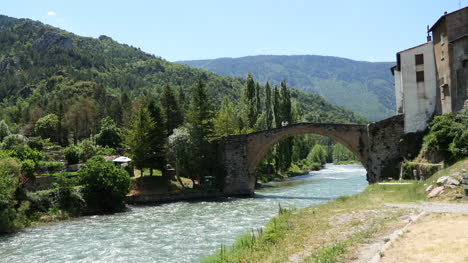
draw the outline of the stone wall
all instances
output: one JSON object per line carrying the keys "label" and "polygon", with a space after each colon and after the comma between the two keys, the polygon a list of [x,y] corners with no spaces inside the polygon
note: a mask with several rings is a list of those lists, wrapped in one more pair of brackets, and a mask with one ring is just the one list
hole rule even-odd
{"label": "stone wall", "polygon": [[370,184],[390,178],[396,179],[399,174],[400,164],[403,158],[400,152],[401,145],[400,144],[400,139],[404,132],[404,115],[399,115],[374,123],[368,125],[368,143],[367,141],[368,161],[367,178]]}

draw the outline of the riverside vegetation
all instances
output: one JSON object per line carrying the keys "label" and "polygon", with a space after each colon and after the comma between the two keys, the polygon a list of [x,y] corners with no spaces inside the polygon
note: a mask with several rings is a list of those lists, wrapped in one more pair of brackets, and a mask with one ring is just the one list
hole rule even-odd
{"label": "riverside vegetation", "polygon": [[[16,19],[0,15],[0,176],[0,232],[16,231],[36,221],[47,221],[86,214],[115,212],[124,208],[123,198],[129,191],[132,183],[126,171],[107,162],[98,156],[124,154],[132,158],[132,166],[143,175],[166,175],[166,163],[175,168],[178,181],[182,189],[189,180],[193,191],[207,191],[205,184],[207,175],[216,175],[213,186],[218,189],[221,179],[220,167],[213,166],[215,156],[209,154],[210,141],[228,134],[245,133],[278,127],[283,123],[310,122],[363,123],[364,119],[347,110],[333,106],[317,95],[289,89],[283,80],[280,87],[257,83],[249,73],[246,79],[219,76],[208,72],[168,62],[130,46],[118,43],[105,35],[96,39],[81,37],[41,23],[25,19]],[[258,167],[257,174],[260,181],[266,181],[320,168],[326,162],[332,161],[334,154],[342,162],[344,148],[338,148],[332,140],[319,136],[309,135],[288,139],[273,147]],[[55,176],[58,182],[53,189],[42,191],[28,191],[25,186],[39,176]],[[66,166],[85,163],[79,172],[66,172]]]}

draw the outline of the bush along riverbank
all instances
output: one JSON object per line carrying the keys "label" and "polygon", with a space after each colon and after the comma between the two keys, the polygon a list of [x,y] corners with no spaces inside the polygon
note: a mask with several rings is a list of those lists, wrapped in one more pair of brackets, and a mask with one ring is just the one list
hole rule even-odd
{"label": "bush along riverbank", "polygon": [[14,158],[7,158],[0,160],[0,186],[2,190],[1,194],[0,215],[0,233],[14,232],[35,224],[51,222],[84,215],[108,213],[121,211],[125,208],[124,199],[130,188],[130,178],[125,170],[99,156],[96,156],[88,160],[79,172],[77,177],[70,177],[64,172],[58,175],[53,188],[42,191],[30,192],[20,186],[20,166]]}
{"label": "bush along riverbank", "polygon": [[[369,248],[373,244],[383,245],[390,240],[389,235],[396,229],[403,227],[419,212],[409,209],[402,209],[386,206],[392,203],[416,203],[427,200],[426,194],[426,188],[435,183],[437,179],[448,174],[457,174],[468,168],[468,160],[465,159],[446,169],[439,171],[432,177],[424,181],[403,181],[411,184],[374,184],[369,186],[361,193],[351,196],[343,196],[325,204],[297,210],[287,210],[280,208],[278,216],[274,218],[261,229],[254,230],[239,237],[232,246],[222,247],[212,255],[204,258],[201,262],[330,262],[353,260],[364,258],[370,259],[374,255]],[[451,198],[453,200],[461,200],[459,196]],[[458,192],[455,188],[452,192]]]}

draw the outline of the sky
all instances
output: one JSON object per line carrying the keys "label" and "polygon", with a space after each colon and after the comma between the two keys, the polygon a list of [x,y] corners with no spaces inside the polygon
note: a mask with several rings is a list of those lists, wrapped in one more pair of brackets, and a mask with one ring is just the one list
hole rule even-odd
{"label": "sky", "polygon": [[95,37],[106,35],[121,43],[125,43],[140,48],[144,51],[171,61],[202,59],[210,59],[222,57],[238,57],[254,55],[320,55],[335,56],[365,61],[394,61],[396,52],[418,45],[426,41],[426,26],[434,24],[444,11],[451,12],[468,5],[468,0],[291,0],[126,0],[81,0],[77,1],[57,0],[0,0],[0,14],[18,18],[27,18],[40,21],[82,36]]}

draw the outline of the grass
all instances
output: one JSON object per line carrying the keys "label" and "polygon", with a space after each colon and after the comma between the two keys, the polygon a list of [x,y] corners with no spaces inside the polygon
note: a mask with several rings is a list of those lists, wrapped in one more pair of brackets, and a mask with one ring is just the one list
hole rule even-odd
{"label": "grass", "polygon": [[296,256],[310,262],[336,262],[355,258],[357,248],[363,244],[375,239],[382,240],[396,227],[400,227],[405,223],[399,218],[410,213],[410,210],[391,208],[386,207],[384,203],[415,203],[427,200],[425,190],[429,183],[433,183],[441,176],[452,174],[468,165],[468,159],[457,163],[452,167],[440,171],[425,181],[410,181],[412,185],[382,185],[374,184],[369,186],[361,193],[350,196],[342,196],[333,201],[320,205],[292,211],[282,212],[268,223],[262,230],[255,231],[241,235],[231,247],[223,247],[212,255],[205,258],[200,262],[287,262],[291,256]]}

